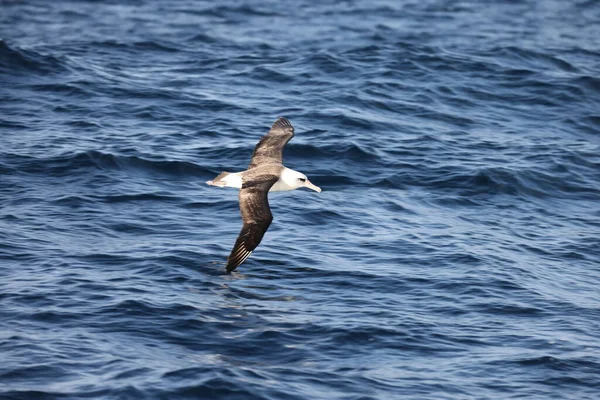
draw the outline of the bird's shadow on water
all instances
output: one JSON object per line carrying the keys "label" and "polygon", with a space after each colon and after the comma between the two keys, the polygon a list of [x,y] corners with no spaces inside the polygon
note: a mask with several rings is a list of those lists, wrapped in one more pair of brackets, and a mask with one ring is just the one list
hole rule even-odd
{"label": "bird's shadow on water", "polygon": [[202,264],[197,264],[189,267],[195,271],[203,273],[210,276],[219,277],[230,275],[225,271],[226,264],[221,261],[210,261]]}
{"label": "bird's shadow on water", "polygon": [[317,277],[329,276],[328,272],[314,265],[309,265],[315,261],[307,259],[303,262],[298,260],[276,259],[258,257],[247,261],[237,269],[229,273],[225,270],[226,262],[219,260],[200,262],[189,261],[178,266],[187,270],[191,291],[203,292],[207,289],[215,295],[221,296],[226,301],[232,300],[249,299],[283,301],[293,300],[297,296],[290,296],[290,282],[296,282]]}
{"label": "bird's shadow on water", "polygon": [[186,265],[181,267],[190,269],[204,277],[216,278],[225,282],[245,279],[248,277],[243,272],[238,269],[231,272],[226,272],[226,263],[222,261],[210,261],[205,263],[199,263],[192,265]]}
{"label": "bird's shadow on water", "polygon": [[[226,263],[221,261],[212,261],[202,264],[198,264],[191,267],[194,271],[211,277],[220,278],[226,281],[233,281],[247,279],[249,276],[242,271],[241,269],[237,269],[231,272],[226,272]],[[246,268],[251,267],[251,263],[246,262],[244,265]]]}
{"label": "bird's shadow on water", "polygon": [[[195,277],[188,283],[191,284],[190,291],[201,293],[207,290],[213,295],[221,297],[225,304],[230,304],[233,308],[238,308],[249,300],[266,301],[282,301],[286,302],[300,300],[298,296],[290,294],[289,278],[295,279],[301,276],[312,276],[316,268],[292,266],[289,262],[277,260],[263,260],[259,259],[244,263],[243,267],[229,273],[225,271],[225,263],[218,261],[210,261],[205,263],[197,264],[192,267]],[[201,282],[195,283],[198,279]]]}

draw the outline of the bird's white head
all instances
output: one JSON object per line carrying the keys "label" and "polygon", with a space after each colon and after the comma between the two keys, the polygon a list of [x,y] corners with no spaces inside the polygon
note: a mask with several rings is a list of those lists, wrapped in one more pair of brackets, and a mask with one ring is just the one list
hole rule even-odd
{"label": "bird's white head", "polygon": [[285,169],[280,176],[281,188],[277,190],[293,190],[299,188],[304,187],[308,188],[317,192],[321,192],[321,188],[311,183],[305,175],[297,171],[286,168]]}

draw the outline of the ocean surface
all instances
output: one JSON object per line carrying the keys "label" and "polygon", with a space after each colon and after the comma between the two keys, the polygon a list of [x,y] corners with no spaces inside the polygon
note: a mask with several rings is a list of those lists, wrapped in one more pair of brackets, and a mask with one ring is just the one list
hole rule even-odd
{"label": "ocean surface", "polygon": [[[74,1],[0,0],[0,399],[336,399],[600,399],[600,3],[595,1],[463,1],[441,0],[399,1]],[[236,190],[211,187],[204,184],[222,171],[239,171],[247,168],[254,145],[280,115],[290,119],[297,134],[285,149],[285,164],[306,174],[323,192],[300,190],[269,195],[274,221],[254,255],[232,274],[225,274],[224,265],[241,226]]]}

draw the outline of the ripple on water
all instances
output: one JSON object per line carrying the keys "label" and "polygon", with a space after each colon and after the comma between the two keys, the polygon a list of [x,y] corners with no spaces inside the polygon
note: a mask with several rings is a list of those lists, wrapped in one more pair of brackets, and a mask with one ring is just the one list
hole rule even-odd
{"label": "ripple on water", "polygon": [[[533,1],[458,4],[442,0],[417,3],[297,3],[207,4],[141,0],[131,4],[7,2],[0,30],[0,78],[2,82],[0,113],[0,354],[0,397],[19,399],[98,398],[325,399],[436,398],[596,398],[599,371],[598,344],[599,175],[598,50],[594,2]],[[204,182],[221,172],[246,169],[256,142],[279,115],[293,122],[296,136],[285,149],[285,164],[306,174],[323,192],[272,193],[269,199],[275,219],[261,244],[240,270],[225,275],[224,265],[241,225],[236,191],[209,187]]]}

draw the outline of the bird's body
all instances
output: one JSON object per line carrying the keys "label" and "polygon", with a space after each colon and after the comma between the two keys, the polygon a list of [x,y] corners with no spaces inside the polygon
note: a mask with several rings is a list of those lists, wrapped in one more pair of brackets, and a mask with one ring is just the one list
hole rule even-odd
{"label": "bird's body", "polygon": [[222,187],[231,187],[240,189],[239,196],[240,208],[243,222],[243,226],[228,260],[226,268],[227,272],[231,272],[246,260],[258,245],[271,223],[273,218],[268,203],[268,192],[293,190],[302,187],[307,187],[320,193],[321,189],[310,182],[304,174],[285,167],[282,163],[282,155],[284,147],[294,135],[294,130],[290,122],[285,118],[279,118],[273,125],[268,134],[262,137],[256,146],[249,166],[247,170],[235,173],[223,172],[206,184]]}
{"label": "bird's body", "polygon": [[233,173],[223,172],[208,185],[224,187],[229,187],[241,189],[243,184],[243,178],[244,174],[251,176],[255,176],[261,174],[274,174],[278,175],[278,179],[269,190],[269,192],[294,190],[299,187],[293,185],[301,174],[291,169],[275,164],[267,164],[267,165],[256,167],[250,170]]}

